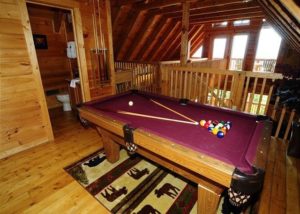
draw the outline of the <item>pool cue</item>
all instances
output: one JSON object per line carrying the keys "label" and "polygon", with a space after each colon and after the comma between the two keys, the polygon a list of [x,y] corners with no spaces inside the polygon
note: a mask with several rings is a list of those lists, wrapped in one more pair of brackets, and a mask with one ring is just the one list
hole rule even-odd
{"label": "pool cue", "polygon": [[118,113],[128,115],[142,117],[154,119],[168,121],[180,123],[182,123],[194,125],[199,125],[199,123],[195,121],[196,122],[194,122],[179,120],[168,118],[161,117],[149,115],[136,113],[132,112],[122,111],[115,111]]}
{"label": "pool cue", "polygon": [[194,120],[176,111],[158,102],[152,99],[149,100],[160,106],[178,115],[192,122],[196,123],[198,122]]}

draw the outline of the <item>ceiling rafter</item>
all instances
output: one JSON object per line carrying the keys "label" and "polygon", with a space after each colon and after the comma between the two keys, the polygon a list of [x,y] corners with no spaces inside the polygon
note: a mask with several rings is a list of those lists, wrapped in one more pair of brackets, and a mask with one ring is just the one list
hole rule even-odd
{"label": "ceiling rafter", "polygon": [[151,55],[150,56],[150,61],[155,61],[157,58],[162,57],[163,60],[163,52],[165,52],[170,45],[172,41],[172,38],[176,37],[176,36],[179,31],[181,26],[181,22],[176,22],[174,26],[171,30],[169,34],[165,38],[159,46],[157,47],[156,52]]}
{"label": "ceiling rafter", "polygon": [[137,55],[138,57],[139,55],[142,60],[145,60],[146,57],[149,52],[150,52],[152,47],[154,43],[157,39],[157,38],[162,32],[162,31],[170,25],[171,19],[168,19],[164,18],[163,20],[159,22],[159,23],[147,38],[147,40]]}
{"label": "ceiling rafter", "polygon": [[125,56],[128,58],[126,59],[132,60],[132,55],[135,54],[136,50],[137,47],[146,36],[153,27],[162,16],[160,15],[155,15],[153,18],[152,14],[148,14],[148,18],[146,18],[146,22],[141,26],[141,28],[134,39],[130,47],[126,53]]}
{"label": "ceiling rafter", "polygon": [[[151,41],[147,50],[142,53],[141,54],[140,58],[143,58],[144,55],[151,50],[153,46],[156,42],[159,35],[160,36],[170,25],[171,19],[166,19],[166,18],[162,16],[161,18],[155,25],[152,29],[153,29],[149,34],[149,36],[145,37],[143,42],[139,44],[139,46],[133,53],[133,59],[137,59],[137,57],[139,57],[138,53],[142,48],[145,44],[147,42],[149,42],[149,38]],[[164,23],[162,26],[161,23]],[[155,32],[156,32],[156,34],[152,33]],[[159,30],[157,29],[160,28]]]}
{"label": "ceiling rafter", "polygon": [[[120,38],[117,38],[117,39],[116,43],[120,44],[119,49],[113,48],[115,49],[117,53],[116,54],[118,60],[121,59],[126,58],[126,53],[130,47],[136,36],[139,31],[141,31],[141,29],[144,23],[147,20],[154,15],[150,14],[146,11],[140,11],[132,27],[127,35],[123,34],[121,35],[125,37],[125,39],[123,43],[118,43]],[[121,31],[125,30],[126,27],[127,29],[127,25],[123,25]]]}
{"label": "ceiling rafter", "polygon": [[168,20],[169,23],[165,25],[166,27],[160,31],[160,32],[155,38],[153,42],[147,51],[143,54],[143,58],[147,59],[147,60],[149,59],[154,55],[158,48],[156,47],[159,47],[163,41],[172,30],[173,26],[174,28],[174,24],[173,20],[168,19],[170,20]]}

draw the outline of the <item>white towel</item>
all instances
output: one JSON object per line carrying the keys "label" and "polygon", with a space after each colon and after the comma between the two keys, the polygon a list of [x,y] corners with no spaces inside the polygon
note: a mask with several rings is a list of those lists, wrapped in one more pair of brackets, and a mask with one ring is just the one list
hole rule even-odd
{"label": "white towel", "polygon": [[70,82],[70,87],[75,88],[76,88],[76,83],[80,83],[80,79],[78,78],[74,78],[76,79],[72,79]]}

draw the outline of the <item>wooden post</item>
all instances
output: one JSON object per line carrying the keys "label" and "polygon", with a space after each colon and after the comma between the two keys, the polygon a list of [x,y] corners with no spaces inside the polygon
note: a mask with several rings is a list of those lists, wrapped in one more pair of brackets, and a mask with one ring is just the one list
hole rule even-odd
{"label": "wooden post", "polygon": [[231,84],[235,84],[233,86],[233,90],[230,92],[233,93],[232,99],[233,97],[233,106],[235,106],[238,110],[242,110],[243,111],[245,109],[241,109],[241,101],[243,93],[244,86],[246,74],[246,72],[241,72],[234,75],[234,82]]}
{"label": "wooden post", "polygon": [[112,32],[111,15],[111,9],[110,2],[109,0],[105,0],[105,6],[107,30],[107,34],[108,52],[108,65],[110,73],[111,78],[112,92],[114,94],[116,93],[115,88],[115,72],[114,63],[113,44]]}
{"label": "wooden post", "polygon": [[182,65],[186,64],[189,57],[188,54],[189,50],[187,49],[189,48],[188,43],[189,24],[189,13],[190,3],[187,1],[182,4],[183,8],[182,13],[182,28],[181,33],[182,31],[181,40],[181,48],[180,61]]}

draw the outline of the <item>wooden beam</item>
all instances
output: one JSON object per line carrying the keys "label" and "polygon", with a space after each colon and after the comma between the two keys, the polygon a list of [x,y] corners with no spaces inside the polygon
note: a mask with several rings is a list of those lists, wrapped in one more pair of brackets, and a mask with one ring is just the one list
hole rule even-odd
{"label": "wooden beam", "polygon": [[190,22],[192,24],[198,24],[209,23],[213,23],[227,21],[237,20],[242,19],[246,19],[261,18],[261,19],[265,18],[265,15],[263,13],[259,12],[250,12],[252,13],[242,14],[237,14],[229,16],[228,15],[220,16],[208,17],[204,17],[196,19],[191,19]]}
{"label": "wooden beam", "polygon": [[169,24],[163,29],[162,30],[154,42],[151,46],[149,54],[147,54],[146,59],[150,61],[152,60],[150,60],[155,53],[156,52],[157,52],[159,48],[162,44],[164,41],[172,31],[174,26],[174,22],[170,20]]}
{"label": "wooden beam", "polygon": [[[191,17],[199,15],[204,15],[209,14],[207,15],[213,14],[217,14],[224,13],[233,14],[237,12],[242,12],[245,10],[254,11],[262,11],[261,7],[258,5],[245,6],[240,4],[233,4],[235,5],[230,5],[219,7],[214,7],[206,8],[191,10],[190,13],[190,17]],[[172,17],[177,18],[182,16],[182,13],[178,12],[174,13],[169,13],[165,15],[168,17]],[[248,11],[244,11],[246,12]]]}
{"label": "wooden beam", "polygon": [[134,26],[137,20],[138,16],[140,12],[133,10],[134,11],[129,11],[129,13],[126,22],[127,23],[122,26],[119,26],[120,30],[121,30],[120,33],[117,38],[114,38],[115,46],[114,44],[114,49],[116,53],[115,52],[115,56],[118,56],[118,54],[120,51],[122,47],[125,43],[126,39],[127,39],[129,34]]}
{"label": "wooden beam", "polygon": [[164,53],[166,53],[171,44],[173,40],[176,36],[180,35],[180,31],[181,23],[177,21],[169,33],[164,39],[158,48],[151,56],[150,61],[160,61],[164,59]]}
{"label": "wooden beam", "polygon": [[161,30],[161,29],[165,24],[167,20],[163,17],[163,19],[162,19],[151,33],[147,39],[147,40],[143,46],[140,50],[137,55],[140,57],[140,60],[145,61],[145,55],[146,57],[148,53],[151,48],[152,43],[153,41],[152,39],[157,35],[158,35]]}
{"label": "wooden beam", "polygon": [[[151,9],[160,8],[168,7],[176,5],[181,5],[183,1],[184,0],[166,0],[162,1],[153,1],[149,3],[140,3],[136,4],[137,8],[139,8],[141,10],[147,10]],[[186,0],[183,2],[188,2],[188,3],[192,2],[196,2],[199,0]]]}
{"label": "wooden beam", "polygon": [[125,53],[126,59],[131,59],[132,55],[136,49],[136,48],[141,42],[145,37],[148,34],[144,33],[147,31],[149,34],[149,30],[160,20],[162,16],[161,15],[157,15],[153,17],[153,15],[151,14],[147,14],[146,22],[143,24],[139,30],[139,31],[133,39],[133,42],[132,42],[130,47],[126,53],[126,55]]}
{"label": "wooden beam", "polygon": [[181,42],[181,46],[180,61],[182,65],[186,64],[189,57],[188,55],[189,51],[188,48],[189,48],[188,44],[189,26],[189,19],[190,3],[188,2],[184,2],[182,5],[183,10],[182,11],[182,27]]}
{"label": "wooden beam", "polygon": [[[259,14],[264,15],[263,11],[262,10],[258,10],[254,11],[251,9],[244,9],[246,10],[236,11],[234,13],[228,12],[224,12],[208,14],[201,14],[195,15],[190,17],[190,21],[203,18],[212,19],[220,17],[225,17],[226,20],[227,16],[229,18],[232,16],[236,16],[238,15],[242,17],[243,15],[246,16],[249,14]],[[181,20],[181,17],[176,17],[178,18],[174,18],[174,20]]]}
{"label": "wooden beam", "polygon": [[[181,28],[179,29],[177,29],[176,33],[175,31],[175,36],[174,38],[170,38],[170,44],[169,42],[166,46],[166,50],[165,48],[162,53],[160,58],[163,60],[168,60],[170,55],[169,53],[172,52],[177,45],[179,42],[180,44],[181,34]],[[181,22],[179,22],[180,24],[181,26]]]}
{"label": "wooden beam", "polygon": [[[224,7],[228,6],[228,7],[236,5],[247,6],[251,6],[258,5],[256,1],[248,2],[244,2],[240,0],[220,0],[216,1],[208,0],[203,0],[205,1],[201,1],[191,2],[190,7],[191,12],[192,14],[194,10],[212,9],[218,10],[217,8],[221,9]],[[166,15],[169,13],[181,13],[182,7],[181,9],[181,5],[176,5],[174,6],[159,8],[157,12],[157,13],[161,13],[165,15]]]}
{"label": "wooden beam", "polygon": [[[150,17],[148,13],[145,11],[139,11],[136,19],[133,23],[132,27],[131,28],[127,35],[123,34],[120,34],[118,38],[116,38],[117,41],[119,38],[124,36],[125,38],[122,43],[121,42],[119,47],[117,43],[117,45],[115,48],[116,52],[117,60],[121,60],[125,58],[126,60],[126,55],[125,55],[129,48],[132,43],[135,36],[139,31],[142,27],[144,22]],[[126,25],[125,24],[122,28],[122,29],[126,27]]]}
{"label": "wooden beam", "polygon": [[[142,38],[139,43],[137,43],[136,47],[133,52],[130,58],[131,60],[138,59],[136,60],[141,60],[141,56],[138,55],[138,53],[143,47],[149,38],[150,36],[157,27],[158,26],[163,22],[165,23],[166,21],[165,17],[158,15],[157,17],[155,16],[153,20],[153,22],[149,27],[149,28],[144,31],[144,34]],[[154,42],[154,38],[153,37],[149,39],[152,39],[152,42]]]}

